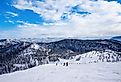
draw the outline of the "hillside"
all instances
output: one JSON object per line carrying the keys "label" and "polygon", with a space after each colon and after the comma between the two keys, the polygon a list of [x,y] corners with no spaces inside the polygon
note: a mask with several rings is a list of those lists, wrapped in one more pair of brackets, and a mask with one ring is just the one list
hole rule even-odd
{"label": "hillside", "polygon": [[51,82],[49,81],[54,82],[121,82],[121,71],[120,66],[121,68],[121,62],[113,63],[100,63],[84,64],[75,64],[74,61],[72,65],[71,63],[68,67],[60,65],[56,66],[55,64],[43,65],[39,66],[29,69],[22,71],[12,73],[3,75],[0,76],[0,82]]}
{"label": "hillside", "polygon": [[17,40],[4,39],[0,40],[0,74],[10,73],[13,72],[30,68],[40,65],[53,63],[57,62],[61,62],[61,59],[66,59],[64,60],[72,61],[74,60],[79,62],[80,63],[89,63],[108,62],[117,62],[121,61],[121,43],[120,41],[112,40],[104,39],[106,40],[88,40],[70,39],[66,39],[58,41],[46,43],[38,42],[32,42]]}

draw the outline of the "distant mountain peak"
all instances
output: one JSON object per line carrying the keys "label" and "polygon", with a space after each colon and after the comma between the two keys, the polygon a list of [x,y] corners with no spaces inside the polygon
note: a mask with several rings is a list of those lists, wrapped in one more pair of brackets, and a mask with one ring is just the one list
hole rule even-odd
{"label": "distant mountain peak", "polygon": [[116,37],[112,37],[111,39],[119,41],[121,41],[121,36],[114,36]]}

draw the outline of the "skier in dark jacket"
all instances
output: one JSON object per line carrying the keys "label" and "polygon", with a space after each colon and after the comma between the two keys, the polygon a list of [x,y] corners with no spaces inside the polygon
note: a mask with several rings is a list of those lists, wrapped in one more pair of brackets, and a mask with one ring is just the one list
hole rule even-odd
{"label": "skier in dark jacket", "polygon": [[63,63],[63,66],[65,66],[65,63]]}
{"label": "skier in dark jacket", "polygon": [[68,66],[68,62],[66,62],[66,66]]}

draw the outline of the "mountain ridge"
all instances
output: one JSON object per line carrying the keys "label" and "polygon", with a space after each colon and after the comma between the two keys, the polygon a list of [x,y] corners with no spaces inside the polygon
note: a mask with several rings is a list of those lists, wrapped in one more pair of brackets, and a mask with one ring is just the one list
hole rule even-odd
{"label": "mountain ridge", "polygon": [[116,37],[112,37],[111,39],[119,41],[121,41],[121,36],[114,36]]}
{"label": "mountain ridge", "polygon": [[[96,61],[101,59],[102,57],[101,61],[102,62],[108,62],[108,60],[110,60],[109,62],[116,62],[121,61],[121,42],[119,41],[109,39],[105,39],[89,40],[70,39],[65,39],[58,41],[46,43],[38,42],[29,42],[17,40],[9,40],[5,39],[7,40],[0,40],[0,74],[8,73],[20,70],[24,70],[29,68],[44,64],[48,64],[52,62],[53,63],[61,61],[58,59],[64,59],[68,60],[72,59],[73,61],[74,57],[84,55],[86,56],[86,54],[90,53],[93,55],[94,55],[95,54],[91,52],[93,52],[98,53],[96,52],[100,53],[101,57],[99,57],[98,56]],[[89,58],[87,58],[91,60],[89,62],[93,59]],[[80,64],[81,62],[82,59],[80,59]],[[106,61],[102,61],[104,58],[105,60]],[[105,54],[103,53],[107,53],[107,56]],[[108,58],[106,60],[105,57],[107,57]],[[86,58],[85,61],[87,61]],[[93,58],[94,56],[92,56],[92,57]],[[113,60],[115,61],[112,61]]]}

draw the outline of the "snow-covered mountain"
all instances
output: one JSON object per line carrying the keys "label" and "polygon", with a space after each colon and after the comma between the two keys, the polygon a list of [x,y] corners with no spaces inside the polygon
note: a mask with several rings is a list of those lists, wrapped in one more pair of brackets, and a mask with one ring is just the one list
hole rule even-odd
{"label": "snow-covered mountain", "polygon": [[42,37],[44,38],[24,38],[18,39],[18,40],[26,42],[40,42],[47,43],[57,41],[64,39],[63,37],[58,37],[60,38],[54,37],[50,38],[52,37],[44,37],[46,38]]}
{"label": "snow-covered mountain", "polygon": [[118,55],[118,53],[114,51],[108,50],[104,50],[106,51],[93,51],[86,53],[75,56],[73,60],[72,58],[73,61],[77,61],[77,63],[92,63],[105,62],[114,62],[121,61],[121,55]]}
{"label": "snow-covered mountain", "polygon": [[121,36],[114,36],[116,37],[112,37],[111,39],[119,41],[121,41]]}
{"label": "snow-covered mountain", "polygon": [[66,39],[58,41],[46,43],[38,42],[31,42],[20,40],[13,40],[7,39],[3,39],[1,40],[0,41],[0,74],[8,73],[20,70],[28,69],[29,68],[44,64],[55,63],[60,62],[60,64],[62,60],[67,61],[71,63],[73,62],[82,63],[90,63],[107,62],[116,62],[121,61],[121,42],[119,41],[111,40],[105,39],[107,40],[88,40],[70,39]]}

